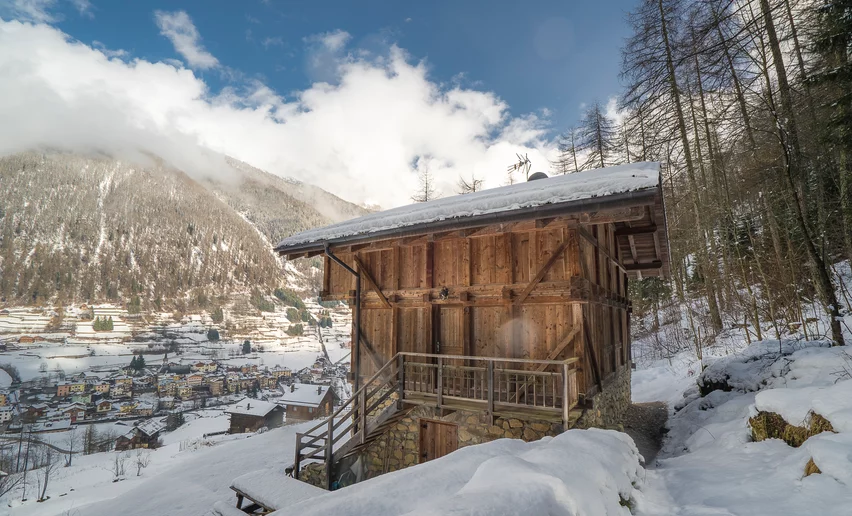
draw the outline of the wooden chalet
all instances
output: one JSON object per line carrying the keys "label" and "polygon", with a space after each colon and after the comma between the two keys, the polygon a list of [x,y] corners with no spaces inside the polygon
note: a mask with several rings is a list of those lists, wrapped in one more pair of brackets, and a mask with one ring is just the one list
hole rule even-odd
{"label": "wooden chalet", "polygon": [[288,422],[303,421],[326,417],[331,414],[334,400],[334,391],[327,385],[293,383],[282,388],[283,394],[278,402],[286,408],[286,414]]}
{"label": "wooden chalet", "polygon": [[244,398],[233,405],[229,406],[226,412],[230,417],[229,433],[233,434],[238,433],[242,433],[255,432],[264,427],[269,428],[275,428],[280,427],[283,423],[284,408],[277,404],[261,400],[250,398]]}
{"label": "wooden chalet", "polygon": [[[628,279],[669,275],[669,252],[659,163],[636,163],[543,179],[397,208],[287,237],[275,249],[289,259],[324,255],[323,300],[346,300],[353,309],[353,396],[328,421],[298,437],[294,474],[299,476],[301,460],[322,458],[326,488],[347,468],[370,476],[379,443],[411,440],[419,452],[385,460],[387,470],[408,466],[451,452],[456,447],[500,437],[540,438],[574,426],[607,426],[619,423],[630,401],[630,303],[627,297]],[[396,428],[406,426],[418,429],[392,435]],[[349,436],[346,444],[331,446]]]}

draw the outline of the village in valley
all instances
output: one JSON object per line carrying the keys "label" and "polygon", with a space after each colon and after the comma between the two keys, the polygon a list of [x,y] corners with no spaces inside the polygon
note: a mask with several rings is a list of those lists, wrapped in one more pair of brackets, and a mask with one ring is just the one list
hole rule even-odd
{"label": "village in valley", "polygon": [[0,449],[4,462],[16,460],[20,442],[52,444],[56,452],[71,455],[137,449],[155,449],[163,444],[163,436],[200,417],[208,422],[192,438],[259,431],[330,414],[333,403],[348,392],[350,310],[343,304],[295,301],[298,308],[271,305],[274,309],[247,315],[222,310],[218,325],[207,312],[176,317],[172,314],[131,315],[121,307],[109,304],[68,306],[60,316],[55,309],[5,309],[0,312]]}

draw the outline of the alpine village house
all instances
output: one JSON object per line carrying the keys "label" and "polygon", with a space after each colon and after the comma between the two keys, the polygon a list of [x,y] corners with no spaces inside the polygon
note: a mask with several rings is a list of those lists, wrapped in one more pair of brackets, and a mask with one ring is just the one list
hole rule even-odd
{"label": "alpine village house", "polygon": [[630,303],[627,298],[628,279],[669,275],[669,251],[659,163],[635,163],[552,177],[536,172],[527,182],[396,208],[294,235],[282,240],[274,250],[289,259],[324,256],[321,299],[347,301],[353,310],[352,395],[329,419],[298,435],[292,473],[297,478],[330,489],[440,457],[461,447],[504,437],[534,440],[572,428],[616,426],[630,403]]}

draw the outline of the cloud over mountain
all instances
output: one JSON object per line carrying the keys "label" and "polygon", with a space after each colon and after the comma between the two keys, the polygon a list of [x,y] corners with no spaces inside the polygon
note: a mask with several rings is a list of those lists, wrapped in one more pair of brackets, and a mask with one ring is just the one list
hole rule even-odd
{"label": "cloud over mountain", "polygon": [[[204,79],[176,62],[151,62],[110,49],[79,42],[52,26],[0,20],[0,118],[15,122],[0,127],[0,153],[16,152],[39,146],[79,151],[84,150],[137,155],[155,154],[190,173],[215,174],[223,168],[220,158],[206,153],[204,149],[227,154],[271,172],[308,181],[351,201],[377,203],[387,207],[406,203],[415,186],[417,168],[430,167],[445,194],[450,194],[460,174],[484,177],[488,187],[505,182],[505,169],[518,152],[528,152],[535,168],[545,170],[554,151],[546,136],[546,122],[535,115],[512,116],[506,103],[492,92],[435,83],[425,62],[414,62],[403,49],[391,45],[387,55],[373,55],[347,49],[348,39],[338,30],[320,40],[334,45],[333,78],[284,97],[257,80],[235,80],[220,91],[212,91]],[[157,14],[158,25],[190,66],[199,69],[215,67],[220,61],[201,46],[201,36],[185,12]]]}

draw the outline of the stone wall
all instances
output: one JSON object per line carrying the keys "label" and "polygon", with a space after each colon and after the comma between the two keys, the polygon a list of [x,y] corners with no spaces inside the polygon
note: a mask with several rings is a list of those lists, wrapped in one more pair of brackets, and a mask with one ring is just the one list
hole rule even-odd
{"label": "stone wall", "polygon": [[326,489],[326,484],[325,465],[321,463],[314,463],[303,466],[299,473],[299,480],[323,489]]}
{"label": "stone wall", "polygon": [[616,429],[622,430],[624,416],[631,403],[631,367],[624,367],[604,383],[603,390],[591,399],[573,428],[588,428],[592,427]]}
{"label": "stone wall", "polygon": [[419,463],[419,419],[424,418],[458,424],[459,447],[478,444],[500,438],[516,438],[531,441],[537,440],[545,436],[555,436],[563,431],[562,424],[543,421],[532,421],[499,417],[492,423],[487,415],[475,412],[458,411],[442,416],[436,408],[421,406],[413,410],[364,450],[361,456],[366,477],[371,478],[390,471],[394,471]]}

